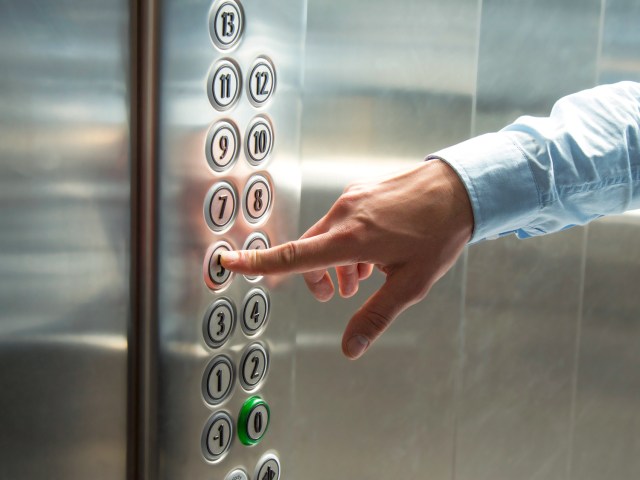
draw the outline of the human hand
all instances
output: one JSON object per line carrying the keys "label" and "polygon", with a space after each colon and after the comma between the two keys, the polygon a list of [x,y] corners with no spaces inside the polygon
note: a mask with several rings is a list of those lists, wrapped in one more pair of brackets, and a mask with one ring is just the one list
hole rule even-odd
{"label": "human hand", "polygon": [[375,264],[386,276],[386,282],[358,310],[350,320],[343,335],[342,348],[345,355],[353,359],[359,358],[404,310],[424,298],[432,287],[454,264],[471,236],[473,228],[473,213],[466,189],[455,172],[444,161],[432,160],[377,182],[355,184],[348,187],[328,212],[299,239],[268,249],[222,253],[221,264],[229,270],[243,274],[258,275],[282,273],[303,273],[308,288],[319,301],[326,301],[333,297],[335,288],[327,269],[335,266],[340,296],[349,297],[357,293],[359,282],[370,276]]}

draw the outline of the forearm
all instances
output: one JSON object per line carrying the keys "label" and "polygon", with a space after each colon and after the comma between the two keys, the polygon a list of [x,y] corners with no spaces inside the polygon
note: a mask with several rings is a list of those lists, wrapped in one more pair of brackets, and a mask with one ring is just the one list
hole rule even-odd
{"label": "forearm", "polygon": [[438,152],[428,158],[439,158],[450,164],[465,184],[473,208],[475,228],[471,242],[511,233],[524,237],[554,232],[573,225],[583,224],[603,215],[618,213],[640,207],[640,84],[626,83],[600,87],[563,98],[554,107],[548,118],[523,117],[499,132],[481,136]]}

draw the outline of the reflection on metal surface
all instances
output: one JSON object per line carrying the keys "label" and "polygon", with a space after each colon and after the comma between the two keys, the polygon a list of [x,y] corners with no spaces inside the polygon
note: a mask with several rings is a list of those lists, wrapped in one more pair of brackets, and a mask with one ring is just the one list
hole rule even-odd
{"label": "reflection on metal surface", "polygon": [[[209,290],[203,281],[202,266],[207,248],[223,240],[239,249],[258,228],[274,245],[296,237],[300,185],[299,152],[305,1],[277,0],[242,2],[244,21],[241,37],[232,49],[222,51],[211,41],[207,20],[212,1],[165,0],[161,2],[158,141],[160,177],[159,192],[159,238],[158,313],[159,342],[158,443],[155,461],[160,479],[191,477],[222,478],[236,467],[250,472],[269,449],[277,451],[284,465],[291,463],[291,431],[289,422],[292,400],[295,306],[291,283],[268,278],[250,282],[241,275],[234,275],[222,294],[240,309],[247,293],[258,285],[269,292],[272,321],[250,339],[238,324],[223,346],[212,349],[203,338],[202,319],[209,305],[220,295]],[[216,460],[216,464],[205,463],[200,442],[207,419],[219,411],[227,411],[235,422],[249,391],[255,391],[270,405],[272,417],[268,432],[259,445],[249,448],[239,444],[237,436],[225,454],[205,455],[208,460]],[[236,387],[219,407],[206,405],[201,396],[202,373],[211,357],[226,354],[237,371]],[[217,112],[207,98],[207,75],[212,65],[224,58],[234,61],[242,80],[235,103],[223,112]],[[203,218],[203,202],[210,187],[223,179],[237,190],[237,216],[218,232],[212,231]],[[237,159],[224,168],[212,169],[207,161],[207,133],[213,124],[224,120],[238,126]],[[252,103],[245,86],[256,58],[269,58],[277,75],[277,87],[264,105]],[[242,364],[243,354],[252,343],[258,341],[266,356]],[[228,101],[234,87],[223,74],[215,83],[216,93]],[[268,117],[269,132],[250,128]],[[230,145],[217,144],[221,154]],[[212,273],[226,273],[217,265]]]}
{"label": "reflection on metal surface", "polygon": [[130,211],[129,102],[129,4],[121,0],[92,1],[0,3],[0,344],[1,382],[0,478],[124,479],[127,445],[127,333],[129,318]]}
{"label": "reflection on metal surface", "polygon": [[[592,317],[587,311],[607,302],[609,289],[632,284],[640,263],[635,247],[640,237],[638,217],[632,213],[555,236],[524,241],[510,238],[471,247],[467,256],[432,291],[427,299],[404,314],[362,359],[349,363],[340,356],[340,341],[345,324],[359,305],[381,284],[379,276],[364,286],[356,298],[317,305],[300,281],[297,296],[301,311],[297,340],[296,462],[291,476],[311,480],[330,478],[423,478],[469,480],[504,478],[630,478],[638,475],[638,431],[632,404],[640,402],[635,376],[637,357],[633,353],[635,296],[624,299],[625,309],[611,308],[627,338],[598,334],[609,314]],[[302,232],[323,215],[349,182],[394,171],[446,145],[504,126],[521,114],[545,115],[559,96],[602,82],[638,78],[640,51],[638,4],[632,0],[551,1],[461,0],[450,2],[406,0],[394,2],[349,0],[345,2],[309,2],[304,99]],[[626,262],[622,280],[599,281],[608,263],[613,274],[617,260]],[[614,380],[594,384],[592,358],[606,362],[598,369]],[[596,355],[609,342],[621,346],[622,357]],[[614,246],[604,261],[606,238],[617,238]],[[606,390],[614,383],[618,389],[615,400]],[[594,231],[598,232],[599,252],[594,252]],[[621,223],[628,229],[623,240],[619,235]],[[617,448],[604,450],[608,441]]]}

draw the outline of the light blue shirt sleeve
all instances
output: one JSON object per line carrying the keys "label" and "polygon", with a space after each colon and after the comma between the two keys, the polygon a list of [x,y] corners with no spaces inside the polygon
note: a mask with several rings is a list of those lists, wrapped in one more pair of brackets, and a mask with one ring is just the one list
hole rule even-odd
{"label": "light blue shirt sleeve", "polygon": [[474,230],[471,243],[512,233],[522,238],[553,232],[576,225],[581,225],[601,216],[640,208],[640,83],[622,82],[617,84],[597,87],[562,98],[555,104],[549,117],[539,118],[525,116],[498,132],[480,136],[438,152],[427,158],[444,160],[456,171],[467,189],[474,213]]}

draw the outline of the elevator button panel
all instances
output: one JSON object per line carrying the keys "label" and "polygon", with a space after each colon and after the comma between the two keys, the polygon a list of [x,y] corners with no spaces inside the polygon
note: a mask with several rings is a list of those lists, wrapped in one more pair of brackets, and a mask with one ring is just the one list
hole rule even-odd
{"label": "elevator button panel", "polygon": [[[268,379],[273,360],[270,356],[273,342],[268,335],[273,305],[268,280],[260,276],[234,275],[221,265],[221,253],[239,248],[246,250],[265,250],[271,247],[270,237],[279,234],[269,222],[279,199],[275,190],[272,166],[279,161],[276,141],[277,119],[298,117],[290,96],[287,104],[280,105],[280,89],[286,97],[288,89],[279,87],[288,76],[278,70],[279,50],[288,48],[285,44],[261,37],[263,25],[251,16],[252,11],[266,12],[270,8],[262,2],[254,4],[237,0],[215,0],[211,5],[208,21],[209,35],[215,49],[209,68],[205,90],[213,113],[204,144],[204,156],[208,165],[203,210],[204,222],[202,231],[209,237],[203,261],[203,273],[208,305],[203,315],[201,328],[206,356],[202,366],[201,396],[209,417],[202,430],[202,454],[206,462],[224,467],[215,477],[231,480],[262,480],[280,480],[280,462],[267,440],[272,419],[282,421],[282,411],[272,411],[268,403],[273,391],[269,390]],[[272,51],[262,50],[264,44],[271,44]],[[259,451],[265,445],[271,449]]]}

